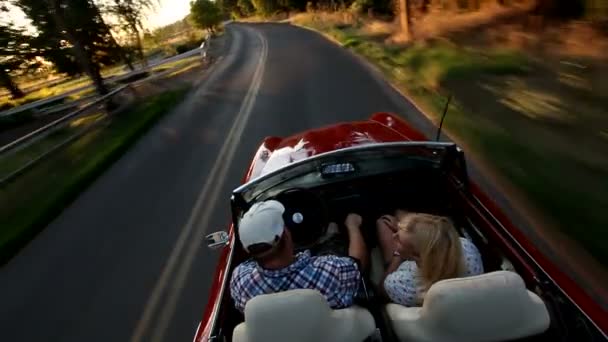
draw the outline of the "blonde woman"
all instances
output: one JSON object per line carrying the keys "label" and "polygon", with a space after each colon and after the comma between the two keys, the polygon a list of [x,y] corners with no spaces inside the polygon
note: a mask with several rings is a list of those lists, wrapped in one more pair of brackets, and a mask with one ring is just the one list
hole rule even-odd
{"label": "blonde woman", "polygon": [[393,302],[407,306],[418,306],[422,304],[424,295],[431,285],[441,280],[458,277],[476,275],[483,273],[483,267],[480,253],[473,243],[467,239],[459,237],[458,233],[449,218],[427,214],[416,213],[414,214],[399,215],[399,219],[389,215],[382,216],[377,222],[377,230],[379,241],[387,268],[382,282],[385,293]]}

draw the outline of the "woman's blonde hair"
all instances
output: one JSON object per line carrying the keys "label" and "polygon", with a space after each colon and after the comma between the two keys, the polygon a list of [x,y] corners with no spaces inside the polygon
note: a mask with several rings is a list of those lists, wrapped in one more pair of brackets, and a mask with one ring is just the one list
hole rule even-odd
{"label": "woman's blonde hair", "polygon": [[422,286],[421,293],[426,293],[430,286],[440,280],[459,277],[464,274],[464,259],[460,239],[457,231],[451,221],[445,217],[419,213],[413,213],[404,217],[399,224],[399,229],[404,229],[411,233],[415,244],[419,250],[419,259],[418,266],[419,274],[422,279]]}

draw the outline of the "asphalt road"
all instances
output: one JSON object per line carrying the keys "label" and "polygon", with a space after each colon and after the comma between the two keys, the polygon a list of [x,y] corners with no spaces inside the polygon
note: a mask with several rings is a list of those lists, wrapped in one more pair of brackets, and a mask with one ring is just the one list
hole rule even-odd
{"label": "asphalt road", "polygon": [[185,101],[153,128],[8,264],[0,268],[0,339],[6,341],[190,341],[204,309],[217,255],[201,244],[203,234],[227,227],[229,220],[229,192],[238,185],[258,145],[266,135],[285,136],[304,130],[337,122],[365,119],[374,112],[389,111],[400,114],[430,136],[435,136],[432,126],[405,100],[345,50],[334,45],[313,32],[285,25],[229,25],[229,50],[208,75],[201,75],[201,82]]}

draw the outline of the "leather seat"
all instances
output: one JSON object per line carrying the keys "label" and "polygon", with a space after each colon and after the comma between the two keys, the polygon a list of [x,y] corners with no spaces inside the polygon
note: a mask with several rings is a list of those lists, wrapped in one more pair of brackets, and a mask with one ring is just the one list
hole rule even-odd
{"label": "leather seat", "polygon": [[302,342],[308,341],[321,342],[362,341],[375,331],[375,323],[371,314],[366,310],[356,306],[344,309],[332,310],[325,299],[318,291],[309,289],[297,289],[273,294],[256,296],[247,302],[244,313],[246,321],[235,327],[233,335],[233,341],[238,342],[279,341]]}
{"label": "leather seat", "polygon": [[401,341],[505,341],[540,334],[549,328],[550,320],[546,306],[536,294],[527,290],[522,278],[517,273],[506,271],[498,271],[477,276],[445,280],[436,283],[428,290],[422,308],[410,308],[396,304],[387,304],[386,309],[396,334]]}

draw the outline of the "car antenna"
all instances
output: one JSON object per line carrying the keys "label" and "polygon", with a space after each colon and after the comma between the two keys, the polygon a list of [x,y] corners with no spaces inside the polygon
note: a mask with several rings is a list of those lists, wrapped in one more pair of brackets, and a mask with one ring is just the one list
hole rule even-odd
{"label": "car antenna", "polygon": [[437,131],[436,137],[436,141],[439,141],[440,136],[442,128],[443,123],[448,110],[450,101],[451,101],[452,95],[453,94],[450,94],[445,105],[443,113],[441,119],[440,124]]}

